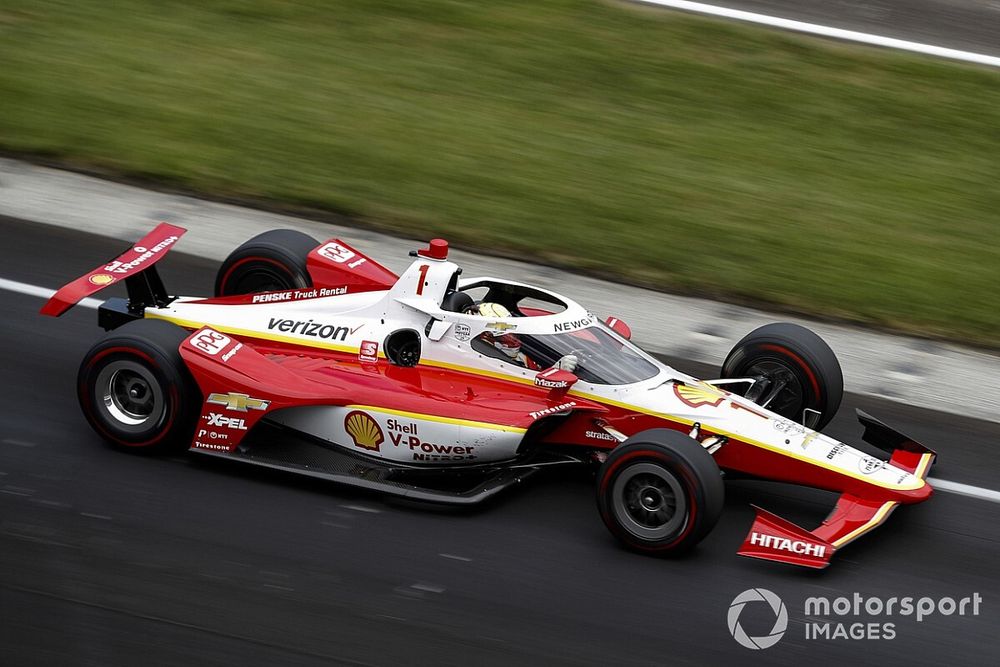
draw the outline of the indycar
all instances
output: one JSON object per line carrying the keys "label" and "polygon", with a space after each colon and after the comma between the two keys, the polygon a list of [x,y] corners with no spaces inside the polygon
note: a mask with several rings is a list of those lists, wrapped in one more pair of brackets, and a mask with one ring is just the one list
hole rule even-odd
{"label": "indycar", "polygon": [[155,268],[186,231],[163,222],[121,255],[59,289],[40,311],[57,317],[87,296],[123,281],[128,296],[107,298],[98,309],[98,323],[106,332],[83,358],[76,381],[83,416],[102,438],[120,449],[152,452],[184,447],[191,453],[301,474],[420,501],[458,505],[477,504],[551,466],[583,466],[595,471],[597,509],[608,530],[629,549],[652,555],[673,555],[692,548],[712,531],[724,507],[725,478],[758,478],[814,487],[840,494],[827,519],[810,531],[759,507],[739,555],[813,568],[826,568],[835,552],[882,523],[897,506],[925,501],[934,491],[925,478],[936,453],[860,410],[864,440],[885,453],[876,457],[820,432],[838,411],[844,389],[841,368],[829,345],[808,329],[788,322],[761,326],[738,342],[723,363],[719,379],[703,381],[678,371],[631,343],[631,329],[615,316],[602,320],[571,299],[551,291],[500,277],[463,277],[441,238],[412,253],[412,264],[399,276],[339,238],[321,242],[294,230],[271,230],[244,242],[220,265],[212,297],[171,296]]}

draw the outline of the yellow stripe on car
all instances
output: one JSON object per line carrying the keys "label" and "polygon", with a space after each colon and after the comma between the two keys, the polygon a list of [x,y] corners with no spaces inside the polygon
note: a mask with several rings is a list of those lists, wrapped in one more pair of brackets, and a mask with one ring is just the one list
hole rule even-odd
{"label": "yellow stripe on car", "polygon": [[894,501],[888,501],[880,507],[869,521],[853,531],[833,542],[833,546],[840,547],[857,538],[880,525],[887,517],[889,512],[899,504]]}
{"label": "yellow stripe on car", "polygon": [[[146,318],[166,320],[188,329],[198,329],[204,326],[209,326],[222,332],[241,336],[350,353],[357,353],[355,347],[284,336],[202,322],[193,321],[154,313],[147,313]],[[720,429],[715,429],[719,434],[759,448],[793,458],[872,485],[895,490],[913,490],[921,488],[925,483],[921,475],[915,475],[912,483],[906,485],[883,482],[808,457],[795,452],[754,440]],[[610,405],[689,426],[694,425],[694,421],[576,390],[570,390],[567,394],[599,403]],[[422,359],[419,365],[441,368],[523,384],[533,385],[533,379],[428,359]]]}
{"label": "yellow stripe on car", "polygon": [[148,319],[156,319],[168,321],[184,328],[195,330],[208,326],[222,333],[229,333],[235,335],[305,346],[326,349],[340,352],[357,353],[356,347],[325,342],[272,334],[211,323],[194,321],[155,313],[148,313],[144,316]]}
{"label": "yellow stripe on car", "polygon": [[394,415],[409,418],[448,424],[516,433],[523,433],[528,429],[524,428],[493,423],[434,415],[365,405],[350,405],[346,408]]}

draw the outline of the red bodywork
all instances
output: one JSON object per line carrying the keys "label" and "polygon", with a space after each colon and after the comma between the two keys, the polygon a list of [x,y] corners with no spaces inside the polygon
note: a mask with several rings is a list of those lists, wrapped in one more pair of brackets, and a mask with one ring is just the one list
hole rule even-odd
{"label": "red bodywork", "polygon": [[[205,396],[237,387],[243,393],[274,398],[269,410],[295,406],[348,404],[391,405],[407,411],[483,421],[498,421],[527,429],[535,420],[530,413],[572,406],[572,411],[556,428],[537,437],[537,444],[576,445],[590,449],[611,450],[618,444],[614,439],[594,439],[593,433],[603,433],[597,425],[600,420],[620,431],[633,433],[655,428],[671,428],[685,433],[690,427],[685,423],[567,394],[565,390],[551,389],[543,400],[535,386],[443,368],[424,367],[398,368],[382,359],[374,363],[360,361],[356,356],[310,350],[309,356],[302,356],[301,349],[259,339],[235,353],[227,363],[221,359],[239,343],[234,342],[218,355],[209,355],[188,345],[181,349]],[[897,505],[916,503],[928,499],[934,490],[926,484],[915,490],[898,490],[879,487],[732,438],[714,457],[722,469],[751,476],[799,484],[842,493],[833,511],[817,530],[809,532],[760,508],[739,554],[813,568],[825,567],[838,548],[883,522]],[[914,472],[921,455],[897,449],[892,458],[893,463]],[[193,446],[222,450],[217,442],[200,439]],[[231,435],[224,449],[231,451],[240,441]],[[254,422],[266,413],[262,411],[252,414]],[[203,334],[204,330],[194,333],[189,341]]]}

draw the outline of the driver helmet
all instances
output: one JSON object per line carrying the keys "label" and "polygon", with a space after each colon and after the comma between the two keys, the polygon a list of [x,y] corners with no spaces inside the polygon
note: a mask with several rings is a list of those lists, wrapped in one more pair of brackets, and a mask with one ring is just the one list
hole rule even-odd
{"label": "driver helmet", "polygon": [[[510,333],[504,334],[497,334],[486,332],[487,337],[491,339],[494,347],[511,359],[516,359],[521,351],[521,342],[518,336]],[[473,308],[470,313],[490,318],[508,318],[512,315],[509,310],[501,304],[493,302],[483,302]]]}
{"label": "driver helmet", "polygon": [[493,345],[500,351],[508,357],[512,359],[516,359],[521,351],[521,340],[514,334],[493,335]]}
{"label": "driver helmet", "polygon": [[511,316],[510,311],[501,304],[493,302],[483,302],[472,308],[472,313],[485,317],[492,318],[507,318]]}

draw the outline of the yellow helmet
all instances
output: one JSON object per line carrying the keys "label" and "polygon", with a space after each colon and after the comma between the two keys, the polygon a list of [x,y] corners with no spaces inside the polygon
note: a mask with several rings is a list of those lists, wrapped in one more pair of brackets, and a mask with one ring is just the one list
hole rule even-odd
{"label": "yellow helmet", "polygon": [[506,318],[511,316],[510,311],[501,304],[490,302],[482,302],[477,309],[477,313],[481,316],[491,318]]}

